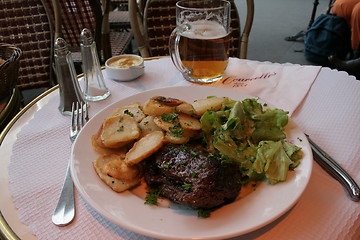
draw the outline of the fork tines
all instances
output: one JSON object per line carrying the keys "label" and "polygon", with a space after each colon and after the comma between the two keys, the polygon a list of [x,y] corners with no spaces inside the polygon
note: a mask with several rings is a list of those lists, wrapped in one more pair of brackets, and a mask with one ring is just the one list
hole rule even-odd
{"label": "fork tines", "polygon": [[80,130],[80,127],[85,125],[88,114],[87,107],[86,103],[82,102],[74,102],[72,105],[72,126],[76,126],[77,130]]}

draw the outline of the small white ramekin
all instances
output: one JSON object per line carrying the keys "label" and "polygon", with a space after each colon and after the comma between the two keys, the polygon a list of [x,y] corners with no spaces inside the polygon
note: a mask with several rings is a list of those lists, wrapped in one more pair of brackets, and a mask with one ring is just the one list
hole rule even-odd
{"label": "small white ramekin", "polygon": [[[118,81],[129,81],[134,80],[144,74],[144,61],[142,57],[137,55],[129,54],[122,54],[124,55],[114,56],[108,59],[105,63],[105,67],[104,74],[106,78],[111,79]],[[129,66],[108,66],[115,61],[122,58],[129,58],[129,59],[131,63],[131,59],[135,59],[134,63]]]}

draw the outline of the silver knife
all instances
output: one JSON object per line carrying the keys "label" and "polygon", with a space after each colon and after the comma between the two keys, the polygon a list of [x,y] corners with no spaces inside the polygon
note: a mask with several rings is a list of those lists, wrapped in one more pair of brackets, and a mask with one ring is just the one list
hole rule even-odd
{"label": "silver knife", "polygon": [[305,134],[311,146],[312,150],[314,154],[314,160],[327,172],[338,181],[341,183],[344,189],[351,200],[356,202],[360,200],[360,188],[351,176],[329,155],[316,144],[310,138],[307,134]]}

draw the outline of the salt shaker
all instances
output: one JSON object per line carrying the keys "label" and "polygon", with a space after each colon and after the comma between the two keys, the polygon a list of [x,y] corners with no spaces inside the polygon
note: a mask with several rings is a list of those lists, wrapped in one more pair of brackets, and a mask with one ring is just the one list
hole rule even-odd
{"label": "salt shaker", "polygon": [[80,40],[81,44],[82,62],[83,69],[84,75],[84,86],[83,90],[84,94],[84,98],[89,101],[99,101],[105,99],[110,95],[110,91],[108,89],[105,84],[104,79],[99,62],[95,40],[94,42],[91,32],[86,28],[84,28],[81,33]]}
{"label": "salt shaker", "polygon": [[60,100],[59,111],[64,115],[71,115],[72,107],[72,102],[81,102],[85,103],[79,84],[76,73],[73,61],[69,50],[67,44],[65,40],[61,38],[57,38],[55,42],[54,48],[55,64],[57,80],[59,84]]}

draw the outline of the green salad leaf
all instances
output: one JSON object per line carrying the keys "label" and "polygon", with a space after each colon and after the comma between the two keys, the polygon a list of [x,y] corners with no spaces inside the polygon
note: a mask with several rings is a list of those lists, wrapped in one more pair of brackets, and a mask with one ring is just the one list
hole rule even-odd
{"label": "green salad leaf", "polygon": [[[296,154],[300,151],[299,147],[289,144],[283,141],[276,141],[278,142],[270,141],[261,141],[257,152],[256,159],[253,165],[254,169],[257,173],[264,173],[270,185],[271,184],[275,184],[286,180],[288,171],[298,165],[299,162]],[[293,150],[286,151],[289,147]],[[291,156],[296,155],[293,160]]]}
{"label": "green salad leaf", "polygon": [[272,108],[264,110],[262,105],[255,99],[246,99],[242,101],[229,100],[224,103],[219,111],[207,111],[200,119],[204,139],[208,151],[218,156],[223,161],[229,161],[236,162],[242,170],[243,176],[243,183],[260,180],[266,178],[270,184],[275,184],[286,180],[288,171],[293,169],[300,164],[301,154],[302,149],[285,141],[286,136],[284,132],[284,129],[288,122],[288,112],[280,109]]}

